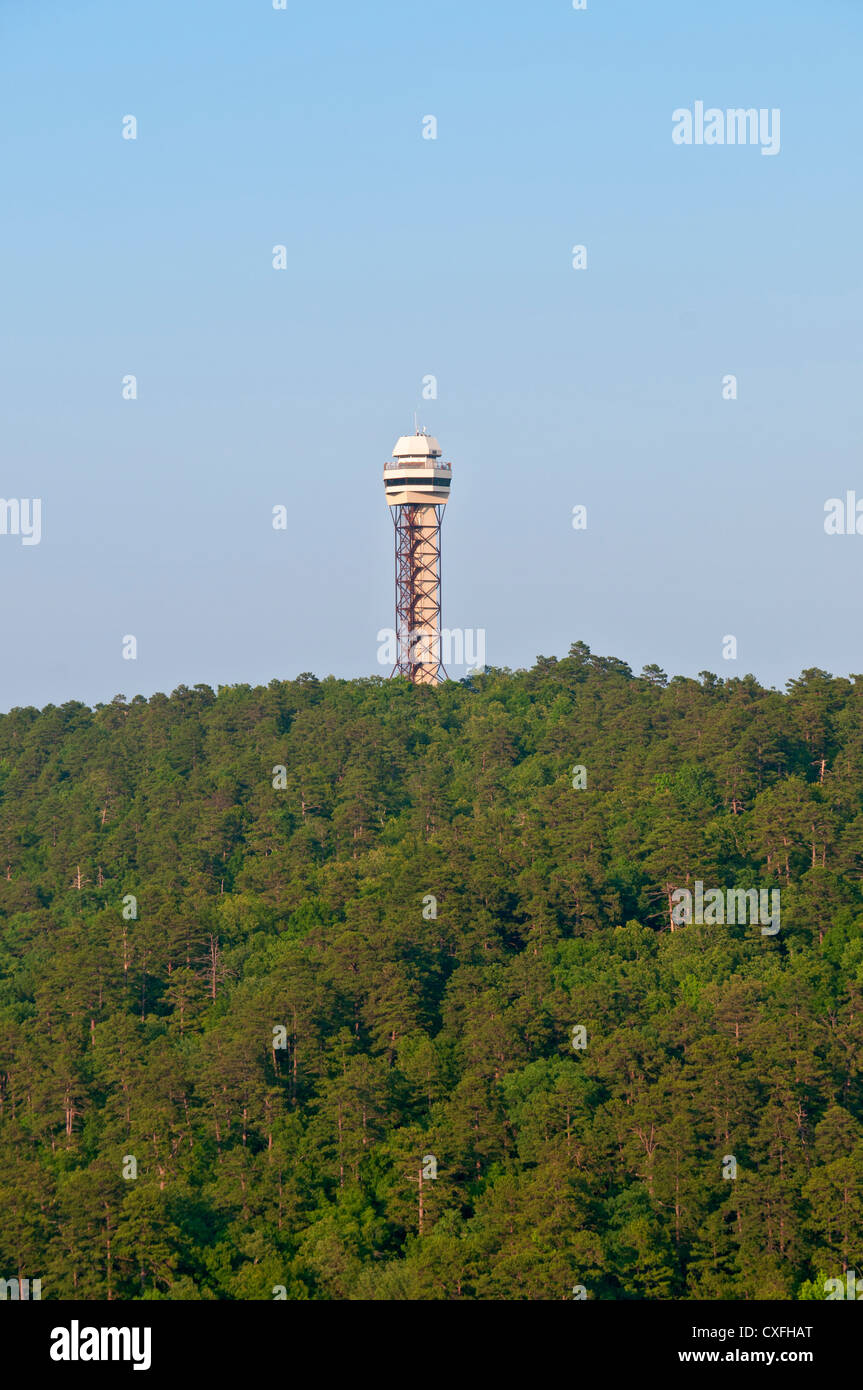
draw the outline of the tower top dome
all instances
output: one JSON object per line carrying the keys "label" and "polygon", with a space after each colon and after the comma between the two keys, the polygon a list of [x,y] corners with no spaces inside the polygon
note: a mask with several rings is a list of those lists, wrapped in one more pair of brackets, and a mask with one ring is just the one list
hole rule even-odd
{"label": "tower top dome", "polygon": [[440,457],[441,449],[437,439],[422,432],[418,432],[413,435],[399,437],[393,449],[393,458],[427,458]]}

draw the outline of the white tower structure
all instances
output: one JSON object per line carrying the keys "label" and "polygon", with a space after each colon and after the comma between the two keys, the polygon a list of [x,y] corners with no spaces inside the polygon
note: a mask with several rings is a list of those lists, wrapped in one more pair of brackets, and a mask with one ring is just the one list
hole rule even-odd
{"label": "white tower structure", "polygon": [[384,466],[386,501],[391,510],[395,531],[396,629],[398,648],[393,674],[404,674],[415,683],[434,684],[447,677],[441,660],[441,601],[440,536],[444,508],[449,496],[452,464],[442,462],[439,441],[419,429],[414,435],[399,437],[393,450],[393,459]]}

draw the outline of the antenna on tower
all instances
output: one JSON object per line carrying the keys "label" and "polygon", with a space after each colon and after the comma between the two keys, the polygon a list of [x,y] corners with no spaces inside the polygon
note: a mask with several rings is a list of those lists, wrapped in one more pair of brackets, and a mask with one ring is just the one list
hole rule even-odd
{"label": "antenna on tower", "polygon": [[415,434],[419,434],[419,430],[417,420],[417,413],[415,410],[414,415],[414,430]]}

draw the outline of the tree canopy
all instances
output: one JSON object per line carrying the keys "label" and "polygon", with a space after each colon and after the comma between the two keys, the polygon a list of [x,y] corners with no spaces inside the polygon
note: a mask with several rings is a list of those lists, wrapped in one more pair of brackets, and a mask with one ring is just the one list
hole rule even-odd
{"label": "tree canopy", "polygon": [[[541,656],[531,670],[491,670],[432,689],[396,679],[272,681],[267,687],[180,688],[171,695],[11,710],[0,723],[0,1275],[42,1278],[45,1299],[563,1299],[730,1299],[817,1297],[823,1279],[863,1265],[863,681],[808,669],[782,693],[703,671],[697,681],[595,655],[579,641],[564,660]],[[671,921],[670,895],[701,880],[708,887],[781,890],[781,930]]]}

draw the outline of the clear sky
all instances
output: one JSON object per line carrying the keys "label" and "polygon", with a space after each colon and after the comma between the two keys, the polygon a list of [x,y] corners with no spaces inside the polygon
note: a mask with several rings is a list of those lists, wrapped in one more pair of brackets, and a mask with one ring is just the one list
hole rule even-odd
{"label": "clear sky", "polygon": [[[371,0],[367,3],[252,0],[1,0],[2,497],[42,500],[41,543],[0,534],[0,708],[292,676],[389,674],[377,661],[377,630],[393,624],[393,533],[383,496],[382,463],[417,411],[454,466],[443,534],[445,626],[485,630],[487,662],[517,668],[583,639],[597,652],[681,674],[749,672],[776,686],[813,664],[841,673],[862,671],[863,536],[825,535],[824,501],[863,488],[861,382],[861,0],[591,0],[578,12],[569,0]],[[780,109],[780,153],[766,157],[757,146],[675,145],[672,111],[704,106]],[[437,377],[438,399],[422,401],[425,375]],[[738,660],[722,659],[724,636],[737,637]],[[272,529],[275,505],[288,506],[287,529]],[[573,245],[587,246],[587,268],[573,270]],[[587,530],[572,529],[575,505],[587,506]],[[722,399],[726,375],[738,377],[738,399]],[[137,637],[137,660],[122,658],[124,635]],[[122,399],[124,376],[137,377],[137,400]],[[287,247],[287,269],[273,269],[273,246]],[[124,116],[137,118],[137,140],[123,139]],[[437,139],[422,138],[425,115],[437,119]]]}

